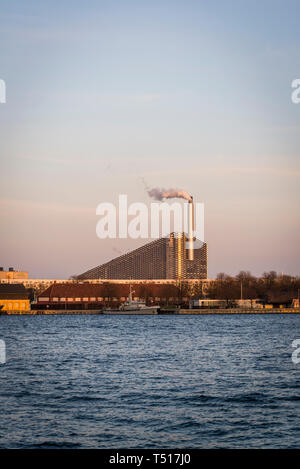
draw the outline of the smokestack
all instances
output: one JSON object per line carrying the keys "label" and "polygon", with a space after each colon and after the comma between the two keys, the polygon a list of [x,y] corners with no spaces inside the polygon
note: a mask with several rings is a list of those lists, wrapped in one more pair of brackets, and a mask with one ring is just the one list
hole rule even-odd
{"label": "smokestack", "polygon": [[193,237],[194,239],[194,212],[193,197],[187,192],[181,189],[164,189],[155,188],[147,190],[149,196],[157,200],[160,200],[172,198],[180,198],[188,200],[188,210],[189,214],[188,219],[188,241],[189,245],[188,250],[188,260],[194,260]]}
{"label": "smokestack", "polygon": [[188,259],[192,261],[194,260],[193,238],[194,232],[194,211],[193,198],[191,195],[191,198],[188,203],[189,209],[189,217],[188,236],[189,247],[188,252]]}

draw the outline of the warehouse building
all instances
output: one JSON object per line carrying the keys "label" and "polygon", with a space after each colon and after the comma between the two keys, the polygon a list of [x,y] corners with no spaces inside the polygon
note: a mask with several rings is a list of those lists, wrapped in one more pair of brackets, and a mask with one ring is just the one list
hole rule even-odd
{"label": "warehouse building", "polygon": [[16,311],[23,312],[30,311],[30,305],[29,294],[24,285],[20,284],[0,284],[0,312],[9,311]]}
{"label": "warehouse building", "polygon": [[[55,283],[38,295],[36,304],[31,305],[33,309],[56,309],[60,310],[64,309],[68,310],[91,309],[100,309],[104,306],[118,307],[122,303],[127,301],[130,287],[129,284],[114,284],[110,283],[94,284],[82,282],[80,283]],[[177,304],[188,303],[188,298],[187,293],[175,285],[167,285],[132,283],[133,295],[133,299],[137,301],[145,300],[148,305],[159,304],[169,304],[167,303]]]}

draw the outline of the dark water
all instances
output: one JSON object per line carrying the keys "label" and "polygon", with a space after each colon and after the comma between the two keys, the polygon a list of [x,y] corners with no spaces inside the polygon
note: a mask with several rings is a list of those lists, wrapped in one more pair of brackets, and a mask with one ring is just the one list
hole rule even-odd
{"label": "dark water", "polygon": [[213,316],[143,316],[72,316],[0,317],[0,338],[6,341],[7,363],[0,366],[0,448],[144,448],[213,448],[274,447],[291,448],[300,447],[300,365],[292,364],[292,340],[300,337],[300,316],[286,315]]}

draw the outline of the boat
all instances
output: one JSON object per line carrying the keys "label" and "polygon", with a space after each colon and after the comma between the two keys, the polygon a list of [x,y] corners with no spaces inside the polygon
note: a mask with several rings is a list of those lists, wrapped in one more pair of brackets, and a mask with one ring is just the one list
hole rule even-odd
{"label": "boat", "polygon": [[130,284],[130,290],[129,294],[128,301],[126,301],[120,305],[119,309],[113,309],[107,308],[102,310],[102,314],[119,315],[126,315],[130,314],[139,315],[145,315],[158,314],[159,306],[147,306],[145,301],[141,300],[142,301],[133,300],[132,294],[134,293]]}

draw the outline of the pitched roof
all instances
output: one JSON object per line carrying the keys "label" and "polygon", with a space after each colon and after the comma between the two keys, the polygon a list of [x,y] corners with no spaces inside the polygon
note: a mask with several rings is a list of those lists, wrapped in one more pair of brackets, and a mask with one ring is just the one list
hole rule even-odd
{"label": "pitched roof", "polygon": [[48,288],[38,295],[40,297],[88,297],[101,296],[101,292],[100,289],[101,285],[84,283],[75,284],[65,283],[54,283],[48,287]]}
{"label": "pitched roof", "polygon": [[23,284],[10,284],[2,283],[4,284],[0,284],[0,299],[28,299],[29,295],[26,289]]}

